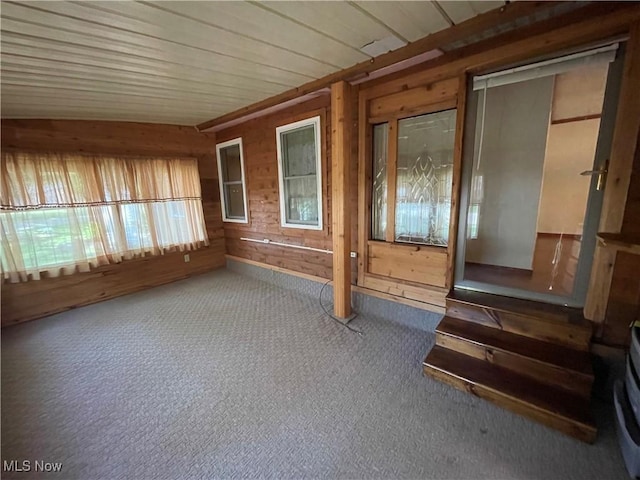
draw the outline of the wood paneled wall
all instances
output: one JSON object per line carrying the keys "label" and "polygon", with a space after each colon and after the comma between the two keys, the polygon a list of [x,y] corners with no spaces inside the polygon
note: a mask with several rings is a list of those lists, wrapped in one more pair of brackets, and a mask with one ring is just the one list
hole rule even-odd
{"label": "wood paneled wall", "polygon": [[89,272],[16,284],[2,283],[2,326],[42,317],[70,309],[181,279],[223,266],[225,262],[225,249],[215,162],[215,135],[198,133],[193,127],[122,122],[38,120],[2,120],[2,149],[59,152],[92,153],[122,155],[196,157],[198,161],[202,185],[203,207],[210,246],[189,252],[191,261],[186,264],[182,253],[173,253],[162,256],[148,257],[100,267]]}
{"label": "wood paneled wall", "polygon": [[[598,340],[610,345],[629,345],[630,339],[629,325],[636,320],[640,320],[640,267],[640,255],[634,255],[629,253],[619,252],[616,257],[605,320],[597,333]],[[640,236],[640,133],[637,140],[626,205],[623,220],[622,233],[636,236]]]}
{"label": "wood paneled wall", "polygon": [[[218,132],[216,141],[220,143],[242,136],[248,206],[248,224],[224,222],[225,241],[228,254],[238,257],[328,279],[332,279],[332,254],[244,241],[242,237],[260,240],[267,239],[271,241],[328,250],[332,250],[331,219],[331,132],[330,96],[327,94],[266,116],[251,120]],[[323,224],[322,231],[280,227],[280,207],[276,137],[276,127],[318,115],[321,116]],[[352,141],[351,181],[352,187],[350,194],[353,211],[357,211],[357,163],[356,156],[357,142]],[[356,240],[357,224],[352,220],[352,251],[356,251]],[[352,258],[352,280],[355,284],[356,266]]]}

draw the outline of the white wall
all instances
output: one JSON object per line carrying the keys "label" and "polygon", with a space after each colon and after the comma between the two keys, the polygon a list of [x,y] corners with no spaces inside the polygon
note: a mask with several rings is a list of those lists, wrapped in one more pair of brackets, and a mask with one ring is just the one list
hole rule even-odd
{"label": "white wall", "polygon": [[556,76],[553,99],[552,113],[551,117],[553,121],[601,113],[603,104],[609,64],[599,64],[572,70]]}
{"label": "white wall", "polygon": [[531,269],[537,230],[538,209],[553,88],[553,77],[546,77],[525,82],[488,89],[481,163],[477,170],[482,104],[482,93],[479,92],[474,169],[474,174],[483,174],[484,194],[477,239],[468,239],[466,246],[466,261],[514,268]]}
{"label": "white wall", "polygon": [[599,118],[574,122],[551,125],[549,130],[538,221],[538,233],[560,233],[581,235],[587,203],[591,178],[587,176],[580,176],[580,172],[593,168],[597,140],[600,122]]}
{"label": "white wall", "polygon": [[[593,169],[600,120],[596,118],[565,123],[553,124],[549,128],[538,219],[538,232],[549,233],[582,234],[584,218],[588,197],[591,177],[579,176],[580,172]],[[601,114],[608,70],[608,64],[580,68],[556,76],[552,106],[552,120],[563,120],[592,115]]]}

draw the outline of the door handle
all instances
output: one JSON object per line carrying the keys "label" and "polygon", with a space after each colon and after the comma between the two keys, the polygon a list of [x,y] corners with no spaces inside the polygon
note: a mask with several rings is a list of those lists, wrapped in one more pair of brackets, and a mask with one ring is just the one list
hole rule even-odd
{"label": "door handle", "polygon": [[604,184],[608,170],[608,160],[606,160],[604,166],[598,169],[594,170],[590,170],[584,171],[579,174],[582,176],[589,176],[598,175],[596,190],[601,190],[604,186]]}

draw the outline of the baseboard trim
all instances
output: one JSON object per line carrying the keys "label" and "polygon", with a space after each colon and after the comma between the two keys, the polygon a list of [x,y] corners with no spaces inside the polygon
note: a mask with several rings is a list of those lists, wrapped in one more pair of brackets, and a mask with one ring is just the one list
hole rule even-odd
{"label": "baseboard trim", "polygon": [[[360,293],[366,295],[404,305],[434,313],[445,314],[445,308],[440,306],[401,297],[360,286],[352,285],[351,288],[352,292]],[[248,259],[227,254],[226,256],[227,260],[235,261],[293,276],[322,284],[329,282],[329,279],[299,272],[292,270]]]}
{"label": "baseboard trim", "polygon": [[241,257],[226,254],[225,256],[227,260],[230,260],[247,264],[266,269],[294,276],[308,280],[324,284],[331,280],[330,279],[303,273],[281,267],[275,266],[270,264],[259,262]]}
{"label": "baseboard trim", "polygon": [[[93,297],[85,300],[75,301],[71,304],[58,307],[49,310],[27,315],[16,317],[13,316],[8,319],[3,315],[0,324],[2,329],[7,328],[24,323],[42,319],[55,315],[79,308],[125,296],[190,278],[194,276],[201,275],[225,267],[225,263],[217,261],[215,264],[209,265],[194,269],[190,272],[167,279],[145,283],[146,284],[134,286],[123,292],[109,293],[106,291],[98,298]],[[154,257],[146,257],[142,259],[127,260],[127,262],[134,261],[148,260]],[[82,275],[82,273],[77,273],[74,275]]]}

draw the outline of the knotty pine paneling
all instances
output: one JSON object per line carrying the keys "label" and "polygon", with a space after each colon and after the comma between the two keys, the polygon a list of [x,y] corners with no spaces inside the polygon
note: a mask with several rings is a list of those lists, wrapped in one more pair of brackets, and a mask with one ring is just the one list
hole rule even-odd
{"label": "knotty pine paneling", "polygon": [[415,245],[403,245],[391,244],[384,242],[370,241],[368,247],[368,272],[393,279],[404,280],[437,287],[445,287],[448,256],[445,248],[430,247]]}
{"label": "knotty pine paneling", "polygon": [[[269,115],[248,121],[218,132],[215,140],[219,143],[242,136],[249,215],[249,224],[224,223],[224,231],[227,254],[283,268],[328,279],[332,278],[332,254],[244,241],[240,237],[262,240],[266,238],[272,241],[328,250],[332,250],[331,223],[331,147],[330,98],[327,94]],[[321,115],[322,144],[323,208],[323,230],[319,231],[280,227],[280,205],[276,142],[276,127],[311,117]],[[351,202],[354,213],[357,209],[357,128],[352,140],[351,177],[352,181]],[[352,218],[352,251],[356,251],[357,231],[356,214]],[[357,270],[356,262],[352,259],[352,279],[355,284]],[[357,113],[357,108],[352,109]]]}
{"label": "knotty pine paneling", "polygon": [[182,251],[154,257],[147,257],[125,261],[119,264],[101,266],[89,272],[17,284],[3,283],[2,288],[2,327],[42,317],[175,281],[224,266],[225,262],[224,238],[219,238],[212,240],[209,247],[189,252],[190,262],[185,264]]}
{"label": "knotty pine paneling", "polygon": [[605,319],[600,326],[596,335],[605,344],[617,346],[628,346],[630,342],[630,324],[636,320],[640,320],[640,280],[638,273],[640,266],[640,256],[618,251],[614,267],[613,275]]}
{"label": "knotty pine paneling", "polygon": [[[630,332],[629,325],[636,320],[640,320],[640,277],[638,273],[640,269],[640,255],[619,252],[616,257],[605,319],[596,335],[604,344],[628,346],[630,342]],[[640,235],[640,134],[637,140],[629,187],[623,220],[622,233],[633,235]]]}
{"label": "knotty pine paneling", "polygon": [[194,157],[198,159],[202,187],[203,209],[210,246],[189,252],[191,261],[185,264],[183,254],[179,252],[160,256],[129,260],[116,264],[99,267],[89,272],[16,284],[2,283],[2,327],[38,318],[181,279],[225,266],[225,240],[221,214],[215,154],[215,135],[199,133],[193,127],[122,122],[42,120],[3,120],[1,126],[1,144],[3,149],[58,152],[90,153],[122,155]]}

